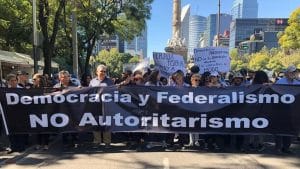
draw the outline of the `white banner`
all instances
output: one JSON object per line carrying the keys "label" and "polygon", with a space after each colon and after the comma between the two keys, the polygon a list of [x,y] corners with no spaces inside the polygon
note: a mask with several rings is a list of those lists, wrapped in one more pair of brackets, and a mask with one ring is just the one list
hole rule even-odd
{"label": "white banner", "polygon": [[184,58],[183,60],[183,56],[178,55],[170,53],[165,53],[153,52],[153,57],[156,68],[158,68],[160,71],[162,76],[167,77],[171,76],[170,75],[178,70],[182,70],[184,73],[186,72]]}
{"label": "white banner", "polygon": [[200,70],[200,73],[203,73],[207,71],[209,72],[213,71],[222,72],[228,72],[230,69],[230,64],[229,49],[224,47],[208,47],[204,48],[200,48],[194,49],[194,58],[195,64],[199,66]]}

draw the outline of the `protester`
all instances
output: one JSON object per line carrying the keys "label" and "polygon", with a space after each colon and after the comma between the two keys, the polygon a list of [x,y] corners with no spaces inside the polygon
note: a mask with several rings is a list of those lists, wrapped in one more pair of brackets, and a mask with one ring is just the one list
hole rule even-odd
{"label": "protester", "polygon": [[28,82],[28,76],[29,74],[25,71],[17,71],[17,73],[18,85],[22,87],[22,88],[26,88],[28,89],[32,87],[32,84]]}
{"label": "protester", "polygon": [[[106,75],[107,68],[106,66],[101,64],[101,65],[98,66],[96,70],[96,74],[97,76],[91,80],[89,86],[92,87],[105,87],[113,85],[113,81],[109,78]],[[105,145],[105,148],[110,148],[111,140],[111,132],[107,131],[102,131],[104,132],[99,131],[95,131],[93,132],[94,140],[94,144],[96,144],[96,146],[100,146],[102,141],[101,136],[102,133],[103,135],[103,141]]]}
{"label": "protester", "polygon": [[193,75],[194,74],[198,74],[200,70],[198,66],[197,65],[193,65],[190,69],[190,72],[186,74],[185,79],[184,78],[185,83],[189,84],[190,86],[191,84],[191,78]]}
{"label": "protester", "polygon": [[[194,134],[190,133],[189,136],[189,145],[190,147],[195,146],[200,146],[199,139],[199,135],[198,133]],[[195,73],[191,76],[190,80],[192,81],[190,82],[191,86],[192,87],[196,88],[199,87],[201,76],[200,74],[196,73]]]}
{"label": "protester", "polygon": [[[277,83],[274,84],[285,85],[300,85],[300,80],[299,82],[296,78],[296,70],[297,70],[295,66],[293,64],[286,69],[284,73],[285,73],[285,77],[282,78],[275,82]],[[276,148],[279,153],[283,152],[284,153],[292,153],[289,148],[291,144],[292,138],[291,136],[282,136],[276,135],[275,138]]]}
{"label": "protester", "polygon": [[215,71],[214,71],[210,73],[209,78],[208,87],[222,87],[222,85],[219,80],[219,73]]}
{"label": "protester", "polygon": [[[26,134],[12,134],[10,135],[9,136],[10,144],[10,149],[8,153],[17,152],[21,152],[25,150],[27,141],[28,138]],[[6,76],[6,80],[8,88],[22,88],[18,83],[17,76],[14,74],[9,74]]]}
{"label": "protester", "polygon": [[[241,135],[231,135],[233,136],[224,135],[225,145],[230,145],[231,141],[231,140],[235,140],[235,148],[239,151],[244,151],[243,144],[244,146],[245,136]],[[232,86],[237,86],[235,87],[243,86],[245,85],[244,81],[244,77],[240,72],[236,72],[233,76],[232,78],[231,85]]]}
{"label": "protester", "polygon": [[[62,91],[78,87],[78,85],[73,83],[71,80],[71,78],[69,72],[65,70],[63,70],[59,72],[58,75],[59,82],[52,87],[55,88],[62,90]],[[65,147],[69,147],[70,146],[76,148],[78,147],[78,141],[77,134],[75,133],[64,133],[62,134],[63,140],[63,144]]]}
{"label": "protester", "polygon": [[[32,79],[33,85],[32,89],[33,88],[43,88],[47,87],[47,83],[45,77],[42,75],[38,73],[36,74],[34,74]],[[37,144],[36,148],[37,150],[41,148],[43,148],[43,150],[48,150],[49,138],[49,134],[38,134],[37,137]]]}
{"label": "protester", "polygon": [[82,73],[81,82],[81,86],[84,87],[88,87],[91,80],[92,80],[92,76],[90,74],[86,73],[84,73],[83,75]]}

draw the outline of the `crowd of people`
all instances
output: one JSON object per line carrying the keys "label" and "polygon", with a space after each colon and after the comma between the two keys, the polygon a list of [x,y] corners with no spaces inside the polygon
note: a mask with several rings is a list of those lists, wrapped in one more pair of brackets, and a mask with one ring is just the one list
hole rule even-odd
{"label": "crowd of people", "polygon": [[[16,88],[41,88],[50,87],[60,89],[60,90],[81,87],[102,87],[115,85],[120,86],[140,85],[149,86],[175,86],[177,91],[182,87],[197,87],[201,86],[214,87],[239,86],[258,84],[279,84],[300,85],[300,71],[294,65],[290,66],[275,78],[270,79],[267,73],[261,70],[257,71],[253,71],[244,69],[236,72],[229,72],[225,73],[215,72],[205,72],[200,75],[198,66],[192,66],[186,75],[182,70],[178,70],[169,77],[163,77],[158,69],[137,70],[133,72],[130,70],[125,70],[122,74],[120,78],[107,77],[107,67],[104,65],[99,65],[96,70],[94,79],[91,74],[83,74],[81,79],[72,78],[68,71],[63,70],[58,73],[57,79],[51,79],[48,75],[44,75],[37,73],[32,76],[32,83],[29,83],[29,74],[24,71],[20,71],[6,75],[6,83],[1,87]],[[235,148],[239,151],[247,151],[251,150],[260,151],[264,150],[264,135],[258,135],[247,136],[243,135],[216,135],[188,134],[176,133],[171,134],[151,133],[125,133],[128,146],[134,146],[140,148],[152,149],[152,147],[159,146],[165,148],[175,147],[183,149],[187,147],[195,147],[212,150],[221,150],[233,143]],[[9,135],[10,147],[10,152],[17,151],[23,151],[28,143],[28,136],[24,134]],[[93,131],[93,146],[98,147],[104,145],[105,148],[110,148],[112,140],[112,133],[106,131],[102,132],[98,131]],[[275,136],[276,150],[280,152],[289,153],[289,149],[292,139],[290,136]],[[79,144],[78,138],[81,133],[62,133],[62,139],[63,145],[77,147]],[[41,149],[48,150],[49,141],[50,134],[37,134],[36,149]]]}

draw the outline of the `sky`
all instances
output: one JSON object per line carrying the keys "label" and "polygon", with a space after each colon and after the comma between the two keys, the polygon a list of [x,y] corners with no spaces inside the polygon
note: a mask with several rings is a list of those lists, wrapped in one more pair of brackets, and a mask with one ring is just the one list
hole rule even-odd
{"label": "sky", "polygon": [[[151,19],[147,21],[148,37],[148,57],[152,58],[152,52],[164,52],[164,48],[166,47],[168,39],[171,39],[172,29],[172,4],[173,0],[154,0],[152,6],[151,15]],[[298,7],[300,7],[300,0],[258,0],[258,6],[259,4],[258,13],[258,18],[288,18],[293,11]],[[207,17],[209,14],[213,14],[218,12],[218,0],[181,0],[181,5],[182,7],[187,4],[191,4],[191,15],[199,15]],[[226,13],[230,14],[230,11],[234,0],[221,0],[221,13]]]}

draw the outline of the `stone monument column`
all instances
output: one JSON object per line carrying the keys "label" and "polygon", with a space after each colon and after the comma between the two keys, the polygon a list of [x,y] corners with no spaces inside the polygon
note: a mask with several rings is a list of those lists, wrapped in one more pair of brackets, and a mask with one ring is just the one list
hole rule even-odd
{"label": "stone monument column", "polygon": [[173,11],[172,28],[172,35],[173,37],[171,38],[180,38],[181,34],[181,28],[180,30],[181,26],[181,4],[180,0],[173,0]]}
{"label": "stone monument column", "polygon": [[185,61],[187,60],[187,47],[183,44],[185,44],[183,39],[181,37],[181,0],[173,0],[173,10],[172,29],[172,39],[168,40],[167,46],[165,49],[166,52],[168,52],[181,55],[183,56]]}

